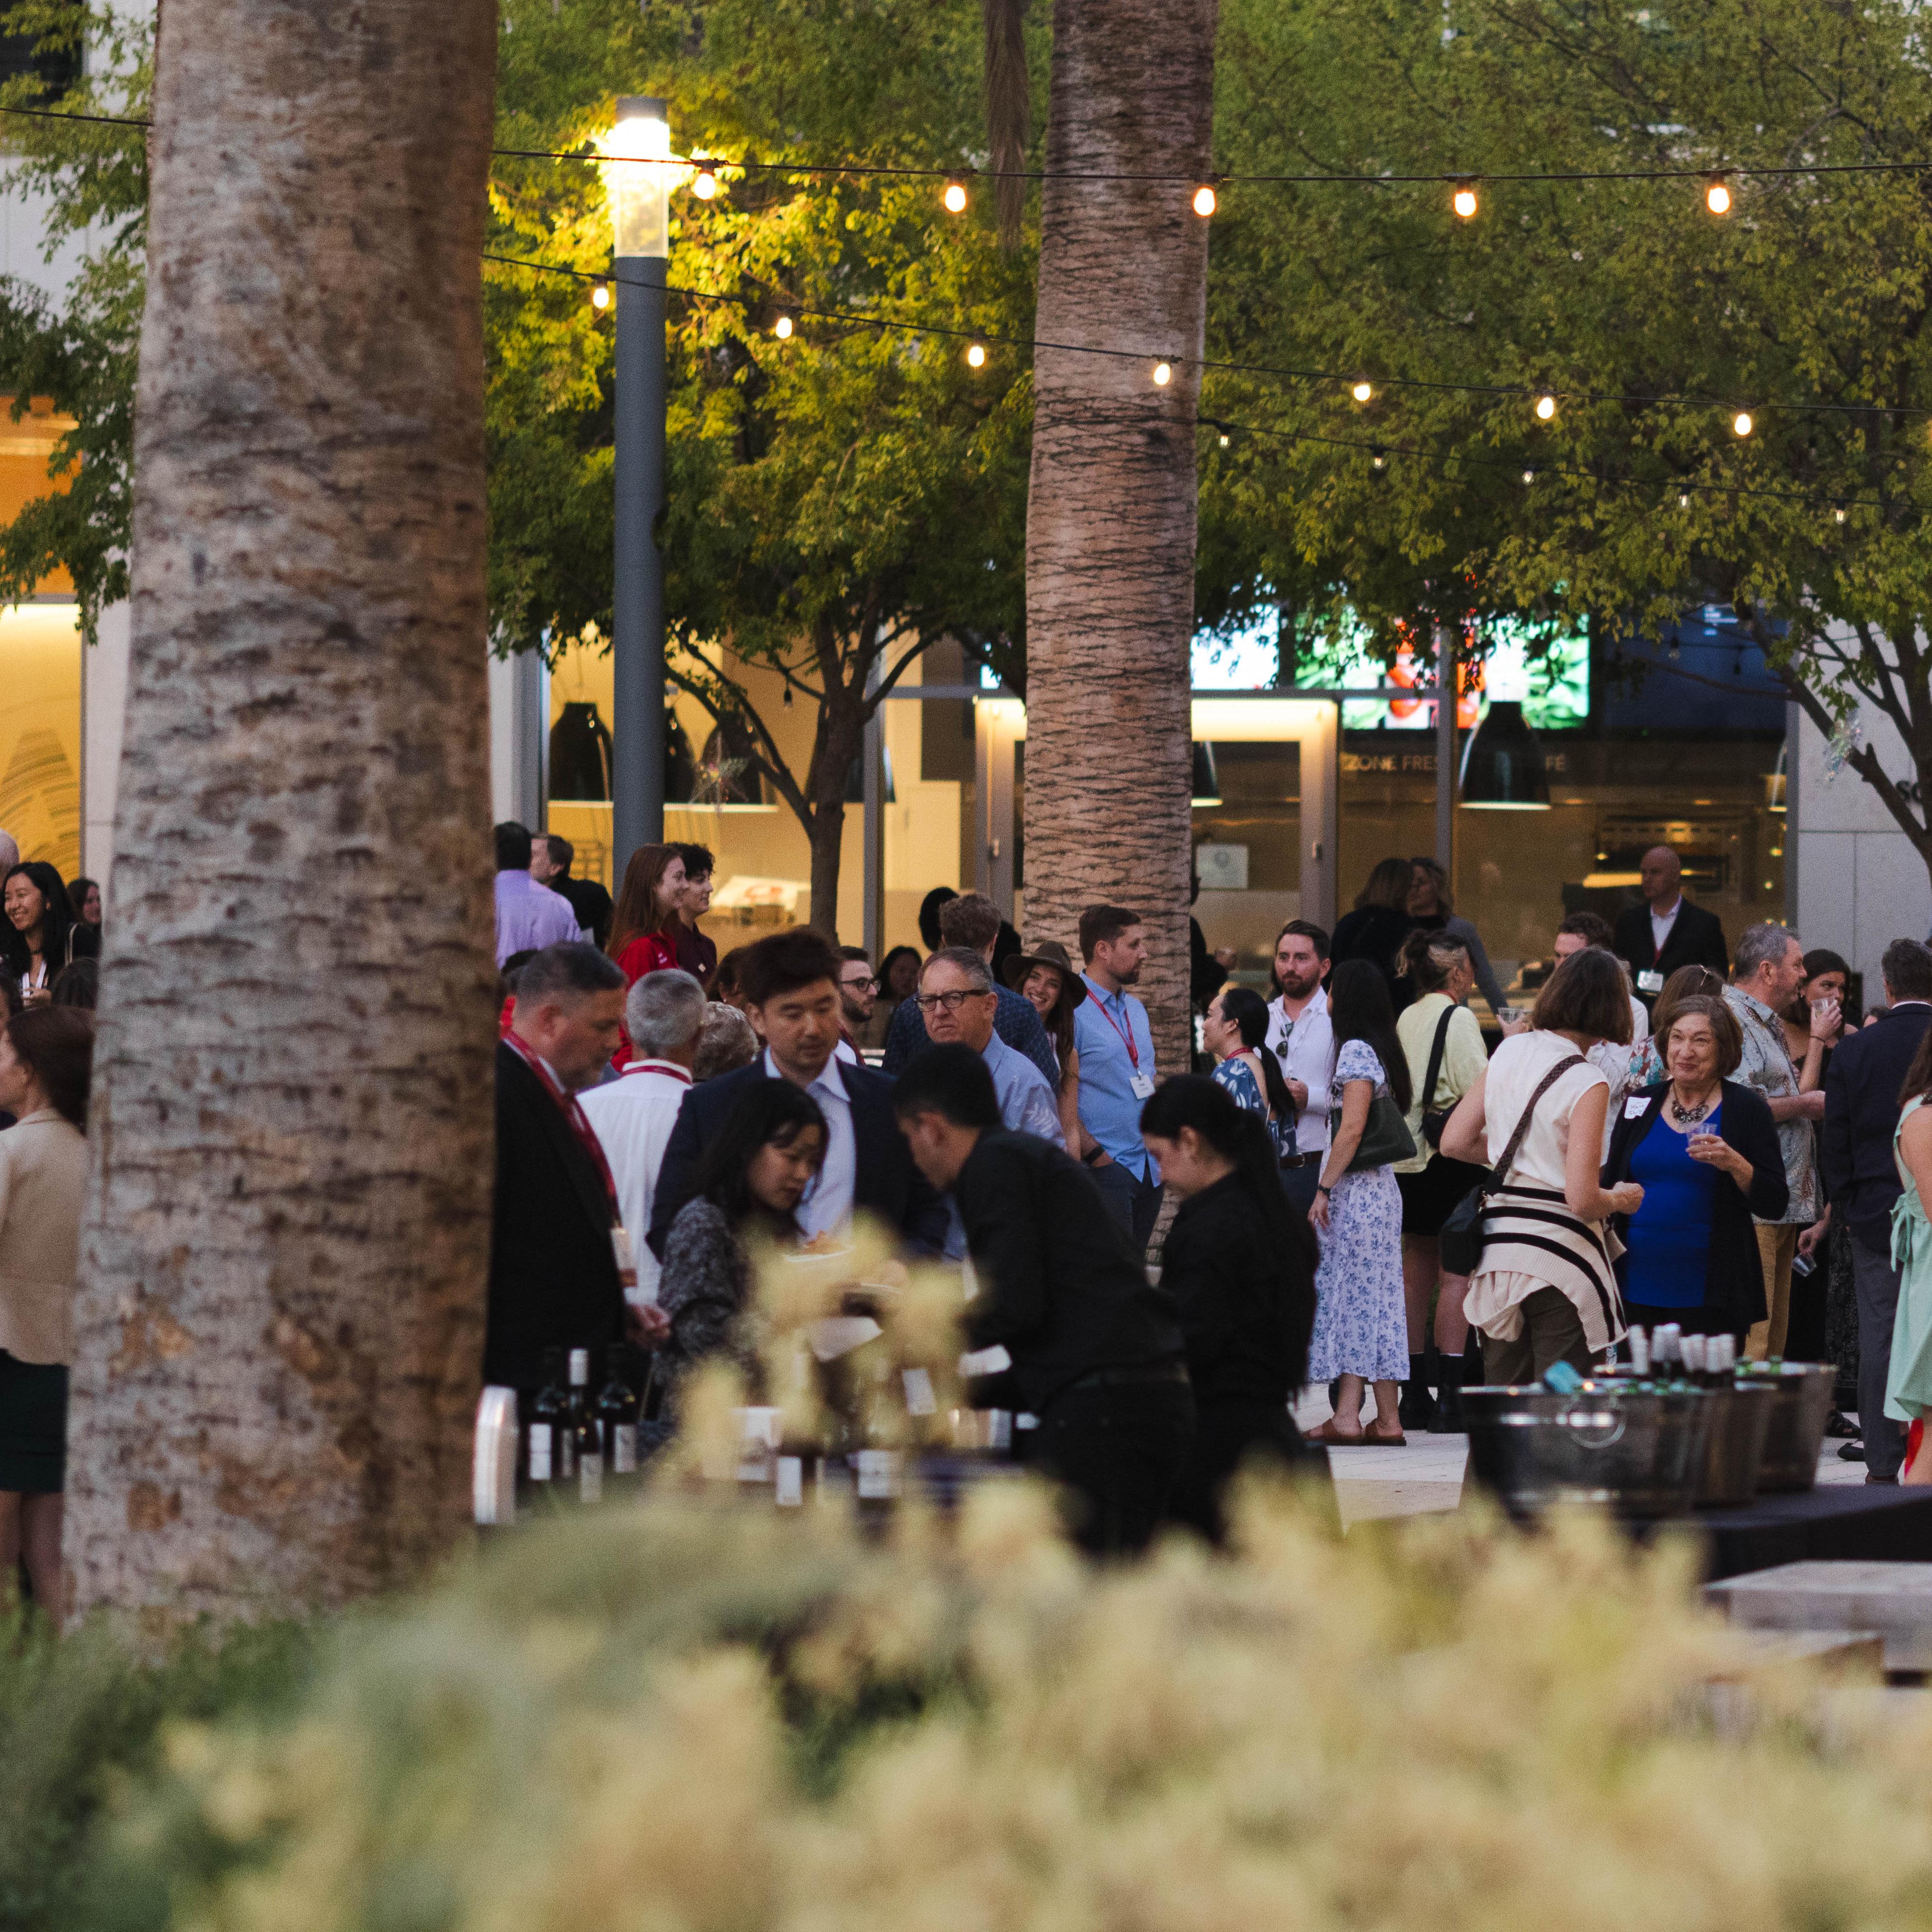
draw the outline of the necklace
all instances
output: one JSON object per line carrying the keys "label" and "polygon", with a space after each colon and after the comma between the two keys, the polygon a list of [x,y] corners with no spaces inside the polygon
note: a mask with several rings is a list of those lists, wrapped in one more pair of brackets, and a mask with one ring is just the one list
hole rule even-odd
{"label": "necklace", "polygon": [[1714,1094],[1704,1100],[1702,1104],[1694,1107],[1687,1107],[1678,1099],[1674,1089],[1668,1106],[1671,1119],[1680,1126],[1694,1125],[1704,1120],[1712,1110],[1716,1097]]}

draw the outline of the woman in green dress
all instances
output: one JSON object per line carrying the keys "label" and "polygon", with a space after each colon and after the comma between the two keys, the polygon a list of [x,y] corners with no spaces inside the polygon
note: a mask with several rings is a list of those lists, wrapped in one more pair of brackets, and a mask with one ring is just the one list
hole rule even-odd
{"label": "woman in green dress", "polygon": [[1926,1203],[1932,1198],[1932,1109],[1925,1104],[1932,1094],[1932,1036],[1928,1036],[1916,1054],[1904,1088],[1906,1100],[1894,1137],[1894,1154],[1903,1190],[1893,1210],[1892,1254],[1900,1282],[1885,1406],[1886,1414],[1909,1425],[1906,1460],[1899,1480],[1904,1484],[1932,1487],[1932,1456],[1922,1455],[1925,1413],[1932,1408],[1932,1221],[1928,1221]]}

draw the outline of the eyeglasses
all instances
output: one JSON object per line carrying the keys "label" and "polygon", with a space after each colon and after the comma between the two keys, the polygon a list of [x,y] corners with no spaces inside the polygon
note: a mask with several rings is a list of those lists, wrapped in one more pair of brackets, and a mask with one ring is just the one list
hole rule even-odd
{"label": "eyeglasses", "polygon": [[868,975],[862,978],[848,978],[840,982],[846,989],[857,992],[875,989],[880,983],[875,976]]}
{"label": "eyeglasses", "polygon": [[966,1000],[974,998],[992,996],[990,989],[955,990],[931,995],[916,995],[916,1004],[922,1012],[928,1013],[943,1006],[948,1012],[957,1012]]}

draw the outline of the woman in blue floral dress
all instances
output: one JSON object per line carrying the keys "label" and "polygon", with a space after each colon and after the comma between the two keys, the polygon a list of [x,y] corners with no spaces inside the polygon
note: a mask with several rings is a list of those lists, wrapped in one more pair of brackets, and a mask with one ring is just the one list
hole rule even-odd
{"label": "woman in blue floral dress", "polygon": [[[1390,1096],[1405,1114],[1412,1098],[1407,1059],[1400,1045],[1386,982],[1370,962],[1349,960],[1335,967],[1328,994],[1335,1050],[1330,1083],[1330,1143],[1311,1219],[1321,1240],[1322,1255],[1316,1283],[1317,1306],[1308,1371],[1311,1383],[1340,1378],[1335,1414],[1308,1438],[1333,1444],[1401,1444],[1406,1441],[1396,1416],[1400,1384],[1410,1368],[1401,1258],[1402,1198],[1391,1164],[1350,1172],[1375,1099]],[[1374,1421],[1365,1427],[1360,1414],[1368,1384],[1375,1388]]]}
{"label": "woman in blue floral dress", "polygon": [[1268,1125],[1277,1156],[1294,1151],[1295,1109],[1276,1058],[1264,1051],[1270,1018],[1268,1003],[1253,988],[1229,984],[1209,1004],[1203,1027],[1203,1043],[1218,1062],[1212,1077],[1243,1109],[1260,1114]]}

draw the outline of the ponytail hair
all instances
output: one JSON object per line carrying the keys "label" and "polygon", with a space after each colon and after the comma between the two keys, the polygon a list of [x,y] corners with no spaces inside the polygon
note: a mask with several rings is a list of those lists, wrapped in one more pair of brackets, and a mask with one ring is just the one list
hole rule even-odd
{"label": "ponytail hair", "polygon": [[1192,1128],[1214,1153],[1232,1162],[1237,1179],[1257,1210],[1261,1234],[1256,1251],[1271,1276],[1274,1308],[1288,1354],[1294,1386],[1304,1381],[1315,1310],[1314,1277],[1318,1251],[1305,1217],[1291,1204],[1283,1189],[1274,1144],[1261,1116],[1239,1106],[1218,1083],[1203,1076],[1186,1075],[1169,1078],[1144,1103],[1138,1125],[1143,1135],[1177,1140],[1182,1128]]}
{"label": "ponytail hair", "polygon": [[1256,1052],[1262,1068],[1264,1092],[1276,1120],[1286,1124],[1294,1119],[1295,1107],[1275,1056],[1265,1049],[1270,1014],[1268,1004],[1257,991],[1249,987],[1231,984],[1223,988],[1219,996],[1223,1018],[1238,1028],[1244,1047]]}
{"label": "ponytail hair", "polygon": [[1466,943],[1443,929],[1418,928],[1412,932],[1405,940],[1399,959],[1399,974],[1408,978],[1418,998],[1444,989],[1459,962],[1468,958]]}

